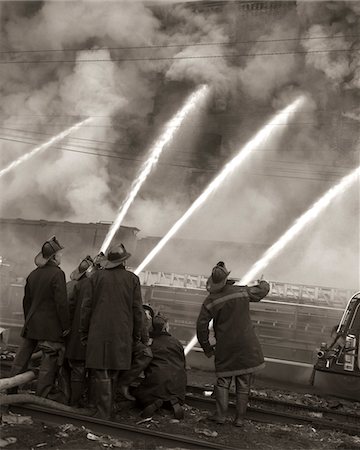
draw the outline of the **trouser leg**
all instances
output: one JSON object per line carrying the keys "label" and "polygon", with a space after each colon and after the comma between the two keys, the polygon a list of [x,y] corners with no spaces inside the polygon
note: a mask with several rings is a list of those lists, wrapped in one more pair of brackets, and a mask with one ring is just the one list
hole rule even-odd
{"label": "trouser leg", "polygon": [[70,400],[70,406],[78,406],[80,402],[82,395],[84,391],[86,369],[85,368],[85,361],[79,360],[69,360],[69,365],[71,369],[70,376],[70,389],[71,393]]}
{"label": "trouser leg", "polygon": [[68,405],[70,401],[71,394],[70,377],[70,370],[71,370],[69,365],[68,360],[64,360],[63,364],[59,367],[58,367],[56,379],[57,383],[57,387],[56,392],[50,393],[48,397],[58,402]]}
{"label": "trouser leg", "polygon": [[213,420],[220,424],[225,423],[227,410],[228,410],[229,394],[229,390],[232,379],[232,377],[217,377],[217,383],[214,389],[215,390],[216,404],[216,414],[211,417],[211,420]]}
{"label": "trouser leg", "polygon": [[39,344],[43,354],[39,372],[38,380],[37,384],[36,395],[43,397],[47,397],[51,390],[54,385],[55,379],[57,372],[58,368],[58,364],[59,350],[47,345],[43,345]]}
{"label": "trouser leg", "polygon": [[[31,339],[23,338],[21,343],[18,349],[11,369],[10,376],[11,377],[15,376],[26,371],[29,362],[31,358],[31,356],[35,349],[38,341]],[[18,388],[16,385],[15,387],[8,389],[7,392],[9,394],[17,393]]]}
{"label": "trouser leg", "polygon": [[37,346],[37,340],[23,338],[19,348],[18,349],[14,361],[12,365],[10,376],[12,377],[21,373],[25,372],[26,370],[32,354]]}
{"label": "trouser leg", "polygon": [[245,374],[243,375],[239,375],[235,377],[236,397],[236,416],[234,424],[237,426],[243,426],[243,420],[245,416],[247,408],[249,398],[251,383],[252,374]]}

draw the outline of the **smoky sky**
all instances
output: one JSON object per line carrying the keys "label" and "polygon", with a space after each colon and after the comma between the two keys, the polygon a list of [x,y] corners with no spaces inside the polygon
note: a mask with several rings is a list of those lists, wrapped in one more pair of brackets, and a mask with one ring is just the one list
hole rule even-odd
{"label": "smoky sky", "polygon": [[[212,89],[206,101],[190,115],[162,155],[160,162],[139,193],[124,222],[141,230],[141,236],[162,236],[190,205],[227,161],[277,112],[300,95],[306,95],[306,104],[292,119],[290,124],[279,124],[277,130],[194,216],[178,234],[182,238],[270,245],[323,193],[359,163],[359,20],[360,8],[357,2],[276,2],[264,9],[249,10],[234,2],[224,3],[223,7],[161,2],[0,2],[1,46],[2,53],[1,75],[0,132],[1,168],[47,139],[85,117],[92,116],[92,121],[60,144],[37,156],[1,179],[1,216],[84,222],[113,219],[149,149],[167,122],[198,84],[208,83]],[[359,286],[359,194],[357,185],[347,191],[268,268],[268,276],[281,280],[355,287]],[[203,260],[199,254],[190,258],[194,272],[216,262]],[[229,264],[236,270],[237,258],[229,254]],[[168,268],[169,255],[164,256],[164,271]],[[189,256],[184,254],[184,266],[189,264]],[[87,59],[103,60],[98,62],[82,62]],[[247,255],[249,265],[255,262]]]}

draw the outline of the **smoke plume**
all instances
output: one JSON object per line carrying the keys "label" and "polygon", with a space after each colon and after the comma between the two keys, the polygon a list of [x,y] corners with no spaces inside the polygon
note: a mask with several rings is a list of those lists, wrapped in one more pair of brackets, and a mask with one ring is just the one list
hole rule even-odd
{"label": "smoke plume", "polygon": [[[152,264],[158,269],[202,272],[222,258],[240,276],[254,261],[317,197],[358,164],[359,44],[359,7],[357,2],[298,2],[296,6],[286,2],[265,2],[258,10],[237,2],[214,6],[188,3],[108,2],[6,2],[0,3],[1,47],[2,51],[45,50],[40,53],[2,53],[0,68],[2,81],[0,111],[0,163],[2,167],[50,137],[86,117],[93,120],[57,146],[34,158],[0,181],[1,196],[0,203],[1,216],[85,222],[111,221],[126,195],[148,149],[165,123],[197,85],[207,82],[212,90],[212,98],[178,133],[164,157],[139,194],[124,223],[141,229],[143,235],[162,236],[189,206],[221,168],[275,113],[301,94],[307,95],[307,103],[288,126],[278,125],[281,131],[260,148],[238,173],[233,175],[179,233],[178,238],[193,240],[186,251],[183,241],[164,250]],[[342,197],[286,252],[268,270],[268,276],[287,281],[357,287],[359,268],[354,256],[359,247],[358,191],[353,190]],[[196,251],[199,240],[218,241],[209,252]]]}

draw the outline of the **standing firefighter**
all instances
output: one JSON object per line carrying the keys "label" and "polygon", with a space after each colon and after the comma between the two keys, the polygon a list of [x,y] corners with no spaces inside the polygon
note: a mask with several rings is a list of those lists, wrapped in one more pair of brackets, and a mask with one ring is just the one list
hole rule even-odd
{"label": "standing firefighter", "polygon": [[92,370],[95,400],[93,399],[97,409],[96,417],[108,418],[112,415],[113,391],[116,385],[116,380],[121,372],[130,369],[133,343],[139,342],[141,338],[142,319],[143,315],[141,294],[139,278],[133,273],[126,270],[124,263],[131,256],[121,244],[110,249],[106,259],[101,263],[105,270],[96,271],[90,279],[89,288],[83,299],[81,311],[81,319],[80,332],[82,336],[82,342],[87,343],[86,362],[86,367]]}
{"label": "standing firefighter", "polygon": [[[261,281],[255,286],[236,286],[233,281],[227,279],[229,274],[223,262],[219,262],[213,269],[210,277],[207,282],[207,289],[209,293],[202,306],[197,322],[197,334],[198,340],[207,357],[215,356],[215,364],[217,383],[215,387],[216,399],[216,414],[210,418],[218,423],[224,423],[228,404],[229,389],[233,377],[235,377],[236,395],[236,418],[234,424],[242,427],[244,416],[246,412],[251,382],[251,375],[265,366],[262,350],[252,324],[249,312],[249,302],[258,302],[269,293],[269,284],[265,281]],[[215,349],[209,342],[209,323],[212,319],[216,341]]]}
{"label": "standing firefighter", "polygon": [[82,301],[87,291],[87,284],[91,282],[86,275],[88,270],[93,267],[92,257],[88,256],[82,260],[77,268],[70,275],[71,281],[67,284],[73,288],[68,290],[68,297],[71,321],[71,327],[70,332],[67,338],[65,356],[67,360],[70,371],[70,405],[78,406],[84,390],[85,378],[85,368],[86,348],[81,342],[79,330],[80,326],[80,314]]}
{"label": "standing firefighter", "polygon": [[54,236],[43,244],[41,251],[35,258],[35,263],[38,267],[30,273],[26,282],[23,303],[25,322],[21,334],[23,338],[12,367],[11,377],[25,371],[32,354],[37,346],[42,351],[42,359],[38,379],[36,392],[37,396],[47,397],[53,386],[57,370],[64,353],[64,337],[68,334],[70,325],[66,288],[65,274],[60,268],[61,256],[60,252],[63,248]]}

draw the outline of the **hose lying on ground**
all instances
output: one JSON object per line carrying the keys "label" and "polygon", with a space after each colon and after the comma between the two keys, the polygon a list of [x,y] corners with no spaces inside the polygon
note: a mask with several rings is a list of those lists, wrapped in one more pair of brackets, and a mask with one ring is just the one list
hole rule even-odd
{"label": "hose lying on ground", "polygon": [[22,373],[12,377],[0,379],[0,391],[14,387],[27,383],[31,381],[35,378],[35,373],[32,371],[28,371],[23,373]]}
{"label": "hose lying on ground", "polygon": [[90,409],[80,408],[76,408],[62,404],[46,398],[37,396],[30,394],[10,394],[8,395],[4,394],[0,394],[0,405],[9,405],[23,403],[29,403],[51,408],[67,412],[72,412],[78,414],[86,415],[90,415],[95,411]]}

